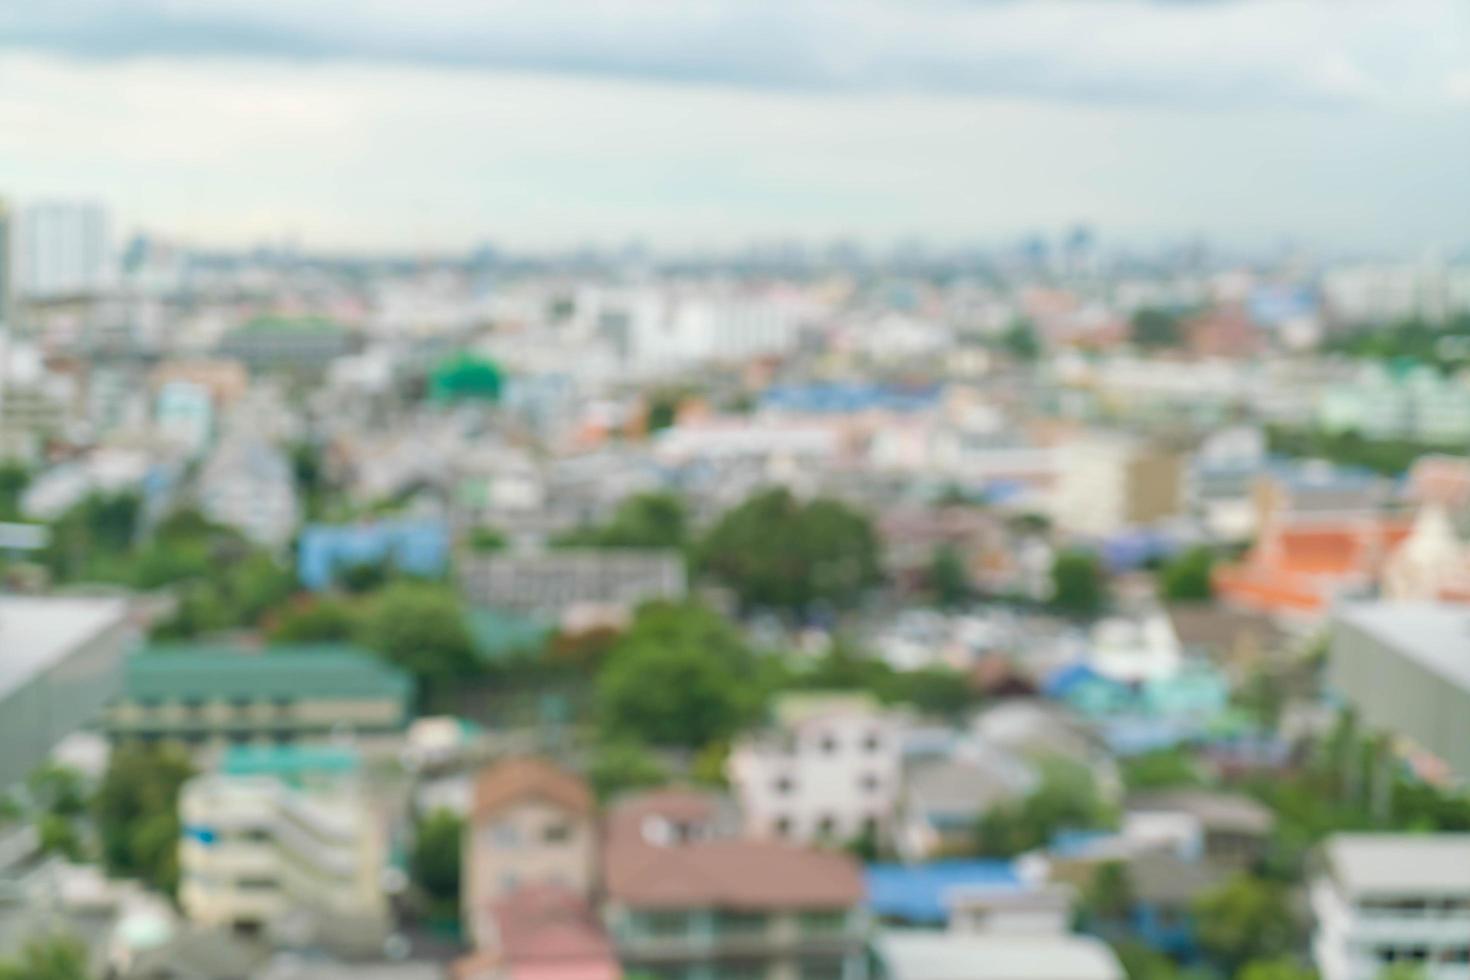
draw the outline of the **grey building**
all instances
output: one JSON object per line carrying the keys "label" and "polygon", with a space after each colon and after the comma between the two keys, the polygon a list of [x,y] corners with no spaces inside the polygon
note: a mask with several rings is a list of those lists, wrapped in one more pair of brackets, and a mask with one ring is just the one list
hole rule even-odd
{"label": "grey building", "polygon": [[472,605],[558,617],[570,607],[585,604],[632,606],[651,600],[678,600],[686,594],[687,582],[683,558],[675,551],[560,549],[533,553],[494,553],[468,556],[459,563],[459,585],[464,596]]}
{"label": "grey building", "polygon": [[137,640],[125,600],[109,598],[0,597],[0,743],[6,748],[0,755],[0,788],[23,779],[47,758],[52,748],[64,738],[100,716],[104,705],[120,691],[123,660]]}
{"label": "grey building", "polygon": [[1426,753],[1445,766],[1458,782],[1470,781],[1470,607],[1434,603],[1374,602],[1347,606],[1334,616],[1328,676],[1329,687],[1355,710],[1366,727],[1398,736],[1405,748],[1422,759]]}

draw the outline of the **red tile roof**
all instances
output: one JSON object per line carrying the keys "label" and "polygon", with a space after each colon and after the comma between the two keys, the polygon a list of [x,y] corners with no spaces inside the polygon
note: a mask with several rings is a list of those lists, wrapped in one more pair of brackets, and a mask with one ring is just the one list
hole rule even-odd
{"label": "red tile roof", "polygon": [[631,799],[617,807],[610,817],[603,857],[603,882],[609,900],[625,905],[648,908],[816,909],[849,907],[860,902],[865,892],[857,864],[845,854],[814,850],[774,841],[715,836],[704,839],[697,831],[692,839],[664,844],[650,842],[648,831],[660,819],[694,827],[713,818],[719,803],[705,794],[672,791]]}
{"label": "red tile roof", "polygon": [[553,885],[528,886],[487,905],[485,912],[495,925],[491,931],[498,943],[496,948],[481,951],[456,963],[454,973],[459,980],[476,980],[506,971],[513,980],[617,980],[619,973],[613,948],[595,912],[581,897],[569,889]]}
{"label": "red tile roof", "polygon": [[1260,539],[1240,564],[1218,567],[1213,575],[1216,594],[1223,600],[1263,611],[1315,613],[1324,610],[1338,588],[1373,579],[1392,551],[1408,537],[1413,523],[1400,517],[1371,517],[1340,521],[1304,521],[1293,524],[1273,523],[1264,530]]}
{"label": "red tile roof", "polygon": [[483,771],[475,784],[471,813],[477,820],[493,814],[506,806],[529,799],[539,799],[554,803],[580,814],[590,814],[594,807],[593,796],[587,784],[579,777],[563,770],[544,760],[527,757],[500,762]]}

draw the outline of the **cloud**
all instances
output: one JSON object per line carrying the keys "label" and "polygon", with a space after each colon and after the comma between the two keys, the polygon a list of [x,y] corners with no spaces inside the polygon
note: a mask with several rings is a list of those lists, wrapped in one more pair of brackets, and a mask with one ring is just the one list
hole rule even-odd
{"label": "cloud", "polygon": [[1459,0],[1241,0],[1210,2],[1127,0],[268,0],[48,0],[0,9],[0,46],[95,59],[244,56],[520,71],[783,90],[853,92],[896,91],[1005,96],[1073,102],[1227,108],[1248,105],[1438,107],[1459,97],[1463,65],[1470,63],[1470,10]]}

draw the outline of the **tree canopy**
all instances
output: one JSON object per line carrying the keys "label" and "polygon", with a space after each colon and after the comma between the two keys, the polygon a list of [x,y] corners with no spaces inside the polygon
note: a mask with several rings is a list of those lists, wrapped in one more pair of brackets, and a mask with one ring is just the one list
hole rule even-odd
{"label": "tree canopy", "polygon": [[1189,549],[1169,560],[1159,572],[1160,593],[1169,601],[1201,601],[1210,599],[1214,594],[1211,575],[1214,564],[1214,554],[1209,548],[1201,546]]}
{"label": "tree canopy", "polygon": [[1096,555],[1088,551],[1074,549],[1060,552],[1054,560],[1051,574],[1053,591],[1051,604],[1057,611],[1067,615],[1082,617],[1095,616],[1103,610],[1107,599],[1104,573],[1100,562]]}
{"label": "tree canopy", "polygon": [[180,787],[194,774],[187,754],[173,748],[124,745],[113,752],[106,772],[92,804],[105,867],[116,876],[138,878],[159,889],[171,893],[177,884],[178,870],[176,850],[180,834],[177,803]]}
{"label": "tree canopy", "polygon": [[403,581],[389,585],[370,599],[359,629],[359,641],[414,676],[419,681],[421,698],[429,699],[444,694],[456,684],[479,669],[473,638],[456,595],[448,587],[426,583]]}

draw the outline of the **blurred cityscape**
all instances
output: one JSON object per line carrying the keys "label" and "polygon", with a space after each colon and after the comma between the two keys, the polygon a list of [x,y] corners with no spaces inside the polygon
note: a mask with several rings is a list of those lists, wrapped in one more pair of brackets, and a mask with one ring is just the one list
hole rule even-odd
{"label": "blurred cityscape", "polygon": [[1470,253],[1355,257],[1286,247],[1251,255],[1207,241],[1140,250],[1083,224],[984,248],[785,241],[696,255],[641,247],[349,258],[281,247],[209,251],[149,235],[121,242],[102,203],[17,201],[0,213],[0,725],[4,733],[0,977],[201,980],[1098,980],[1470,978]]}

